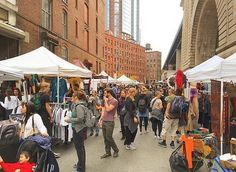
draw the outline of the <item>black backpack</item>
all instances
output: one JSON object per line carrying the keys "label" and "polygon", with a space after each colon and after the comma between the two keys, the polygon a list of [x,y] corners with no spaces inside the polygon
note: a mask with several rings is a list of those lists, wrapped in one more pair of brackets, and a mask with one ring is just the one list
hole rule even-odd
{"label": "black backpack", "polygon": [[141,97],[138,101],[138,108],[139,112],[143,113],[146,112],[147,108],[146,107],[146,101],[144,97],[142,99]]}

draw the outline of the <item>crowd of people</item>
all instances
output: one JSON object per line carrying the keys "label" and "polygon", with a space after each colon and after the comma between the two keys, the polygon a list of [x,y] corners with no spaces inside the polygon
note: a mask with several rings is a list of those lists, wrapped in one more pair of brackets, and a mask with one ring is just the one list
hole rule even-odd
{"label": "crowd of people", "polygon": [[[102,132],[104,140],[105,152],[100,158],[103,159],[112,156],[115,158],[119,156],[119,149],[113,137],[113,133],[115,124],[115,117],[118,116],[121,128],[121,140],[124,140],[124,148],[128,150],[136,150],[135,139],[138,132],[141,135],[149,132],[147,126],[151,123],[152,132],[155,138],[160,140],[159,145],[165,148],[167,147],[166,141],[169,133],[171,138],[170,147],[175,148],[176,134],[181,133],[192,132],[194,128],[200,127],[194,125],[199,122],[201,126],[206,126],[205,117],[209,118],[210,114],[199,114],[200,111],[195,103],[196,99],[202,100],[204,97],[197,93],[193,93],[185,114],[179,118],[174,117],[170,112],[171,104],[176,96],[174,89],[165,86],[151,87],[142,85],[138,86],[119,86],[115,84],[98,88],[98,90],[92,90],[90,95],[86,95],[85,91],[79,90],[72,92],[71,105],[72,115],[65,118],[65,122],[72,124],[73,136],[73,140],[79,161],[75,165],[76,171],[85,172],[86,166],[86,153],[84,143],[87,133],[91,136],[95,134],[95,136],[99,136],[100,127]],[[2,120],[9,119],[9,115],[14,114],[23,114],[24,120],[22,127],[21,138],[25,138],[38,133],[45,137],[52,136],[53,115],[50,105],[49,85],[45,83],[41,83],[39,94],[40,108],[37,109],[34,100],[27,102],[29,103],[22,102],[22,98],[20,92],[17,88],[13,90],[14,94],[9,90],[6,91],[6,96],[1,100],[1,105],[6,111],[0,115]],[[95,123],[93,127],[87,128],[85,120],[87,109],[91,110],[95,118]]]}

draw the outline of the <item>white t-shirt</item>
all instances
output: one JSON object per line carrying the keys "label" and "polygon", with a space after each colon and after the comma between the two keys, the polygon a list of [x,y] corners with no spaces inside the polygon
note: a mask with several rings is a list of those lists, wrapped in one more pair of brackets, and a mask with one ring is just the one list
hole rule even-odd
{"label": "white t-shirt", "polygon": [[10,96],[11,100],[9,102],[8,97],[5,97],[4,104],[1,102],[1,105],[7,110],[14,109],[18,106],[20,105],[20,100],[15,96]]}
{"label": "white t-shirt", "polygon": [[31,116],[30,117],[25,125],[24,131],[23,138],[25,138],[31,135],[32,133],[33,126],[32,123],[32,118],[33,116],[34,124],[35,132],[39,132],[40,134],[48,132],[47,131],[47,130],[43,123],[42,119],[40,115],[36,113],[37,114],[35,114]]}

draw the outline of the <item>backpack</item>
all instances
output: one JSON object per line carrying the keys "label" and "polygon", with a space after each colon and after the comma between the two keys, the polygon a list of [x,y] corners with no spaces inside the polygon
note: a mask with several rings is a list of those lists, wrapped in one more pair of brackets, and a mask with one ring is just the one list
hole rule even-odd
{"label": "backpack", "polygon": [[174,120],[175,119],[179,119],[181,116],[183,112],[183,108],[184,100],[182,96],[175,96],[173,101],[171,103],[170,109],[170,113]]}
{"label": "backpack", "polygon": [[0,124],[0,140],[8,139],[12,139],[12,138],[16,137],[19,129],[19,123],[11,122],[8,121],[10,120],[3,120],[5,121],[1,121]]}
{"label": "backpack", "polygon": [[87,127],[93,127],[95,124],[95,117],[92,111],[92,110],[85,106],[81,104],[78,104],[75,106],[80,105],[81,106],[85,113],[84,122]]}
{"label": "backpack", "polygon": [[138,108],[139,112],[143,113],[146,112],[146,100],[144,98],[140,98],[138,102]]}

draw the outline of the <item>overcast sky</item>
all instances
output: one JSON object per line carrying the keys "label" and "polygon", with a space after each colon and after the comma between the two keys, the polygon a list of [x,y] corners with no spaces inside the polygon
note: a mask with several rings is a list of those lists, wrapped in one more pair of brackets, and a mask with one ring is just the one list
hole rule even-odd
{"label": "overcast sky", "polygon": [[181,22],[183,14],[183,10],[180,6],[180,4],[181,0],[140,0],[140,17],[141,39],[141,45],[144,47],[146,43],[150,43],[151,45],[152,50],[162,52],[162,65],[163,65],[170,49]]}

